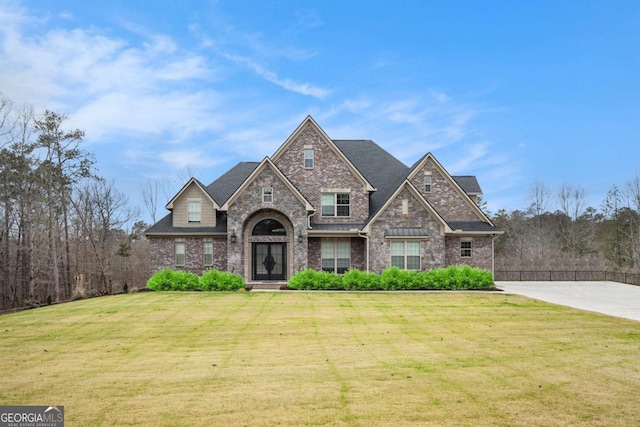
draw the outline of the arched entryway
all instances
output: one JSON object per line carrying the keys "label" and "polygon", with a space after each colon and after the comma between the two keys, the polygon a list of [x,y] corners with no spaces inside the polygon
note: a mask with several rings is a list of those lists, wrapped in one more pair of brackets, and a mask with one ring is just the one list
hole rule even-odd
{"label": "arched entryway", "polygon": [[[285,280],[286,276],[287,258],[287,242],[277,241],[254,241],[251,243],[252,249],[252,279],[261,281],[264,280]],[[255,225],[252,231],[252,236],[286,237],[286,230],[283,224],[275,219],[269,218],[262,220]],[[263,240],[259,238],[255,240]]]}
{"label": "arched entryway", "polygon": [[293,226],[290,220],[280,212],[273,210],[263,210],[254,214],[244,225],[245,241],[245,252],[249,262],[245,264],[246,277],[249,277],[251,281],[286,281],[290,276],[291,272],[293,235]]}

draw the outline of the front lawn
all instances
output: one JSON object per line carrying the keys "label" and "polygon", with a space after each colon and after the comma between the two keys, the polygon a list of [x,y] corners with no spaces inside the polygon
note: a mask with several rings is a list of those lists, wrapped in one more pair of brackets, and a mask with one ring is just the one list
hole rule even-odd
{"label": "front lawn", "polygon": [[403,426],[411,425],[456,426],[549,426],[640,425],[640,323],[561,307],[511,295],[455,293],[330,293],[283,292],[191,293],[165,292],[129,294],[97,298],[0,316],[0,405],[63,405],[68,426],[288,425]]}

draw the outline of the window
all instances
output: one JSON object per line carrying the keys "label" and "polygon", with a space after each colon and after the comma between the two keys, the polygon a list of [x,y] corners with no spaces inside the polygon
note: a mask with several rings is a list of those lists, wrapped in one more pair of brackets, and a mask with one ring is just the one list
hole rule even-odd
{"label": "window", "polygon": [[185,245],[187,245],[183,242],[176,242],[175,247],[175,262],[176,266],[184,266],[185,264]]}
{"label": "window", "polygon": [[431,192],[432,182],[431,175],[425,175],[425,191],[427,192]]}
{"label": "window", "polygon": [[201,201],[199,200],[188,200],[188,207],[187,205],[188,213],[188,222],[192,223],[193,222],[200,222],[201,220]]}
{"label": "window", "polygon": [[393,241],[391,244],[391,265],[400,269],[415,270],[420,270],[420,242],[406,241]]}
{"label": "window", "polygon": [[460,244],[460,256],[463,257],[471,257],[472,255],[472,241],[461,241]]}
{"label": "window", "polygon": [[350,216],[350,194],[346,193],[330,193],[328,194],[322,194],[321,204],[322,216],[331,216],[346,217]]}
{"label": "window", "polygon": [[304,149],[304,166],[306,169],[310,169],[314,168],[314,150],[312,149]]}
{"label": "window", "polygon": [[274,219],[264,219],[256,224],[252,232],[252,236],[286,236],[286,230],[283,224],[278,221]]}
{"label": "window", "polygon": [[212,266],[213,264],[213,243],[211,242],[204,242],[203,247],[203,265],[206,266]]}
{"label": "window", "polygon": [[322,270],[328,272],[343,274],[350,268],[350,240],[323,239],[321,243]]}
{"label": "window", "polygon": [[262,192],[262,199],[263,203],[272,203],[273,201],[273,188],[271,187],[263,187]]}

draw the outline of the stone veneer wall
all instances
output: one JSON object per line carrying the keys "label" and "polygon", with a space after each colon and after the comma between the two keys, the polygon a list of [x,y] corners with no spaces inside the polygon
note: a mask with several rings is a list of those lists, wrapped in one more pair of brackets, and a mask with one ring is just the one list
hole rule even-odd
{"label": "stone veneer wall", "polygon": [[[286,226],[292,227],[287,232],[287,249],[288,255],[293,254],[293,258],[289,257],[287,280],[297,271],[307,267],[307,213],[305,207],[268,165],[229,207],[228,212],[227,228],[230,235],[234,230],[237,237],[236,243],[228,242],[228,268],[242,275],[246,281],[251,281],[250,250],[249,240],[252,231],[248,226],[250,221],[257,215],[276,218]],[[273,187],[273,203],[262,203],[262,187]],[[302,243],[297,242],[299,234],[303,236]]]}
{"label": "stone veneer wall", "polygon": [[[291,182],[295,183],[296,187],[315,208],[316,212],[312,218],[313,222],[327,223],[332,222],[364,222],[369,216],[369,194],[366,190],[363,183],[327,143],[312,125],[307,125],[299,134],[295,140],[291,142],[286,151],[281,154],[275,161],[276,165]],[[321,217],[321,195],[323,189],[350,189],[350,217]],[[305,169],[304,164],[304,150],[306,146],[313,148],[315,165],[313,169]]]}
{"label": "stone veneer wall", "polygon": [[[441,232],[441,227],[428,213],[411,192],[405,188],[401,192],[381,214],[372,226],[370,241],[370,270],[375,273],[380,273],[391,265],[390,243],[391,239],[385,238],[386,230],[394,228],[420,228],[429,230],[429,236],[421,240],[421,270],[427,270],[445,266],[445,239]],[[407,200],[408,208],[408,214],[403,214],[403,200]]]}
{"label": "stone veneer wall", "polygon": [[[415,172],[414,176],[411,180],[412,183],[429,202],[442,218],[448,221],[482,220],[474,209],[469,205],[467,200],[456,191],[450,181],[441,174],[433,162],[429,158],[422,168]],[[430,172],[432,177],[431,192],[426,192],[424,182],[425,172]]]}
{"label": "stone veneer wall", "polygon": [[[493,238],[489,236],[473,237],[461,237],[447,236],[445,240],[446,250],[446,265],[464,264],[490,271],[493,273],[493,246],[492,242]],[[460,242],[464,240],[472,240],[472,257],[461,257]]]}
{"label": "stone veneer wall", "polygon": [[[192,272],[199,275],[204,271],[211,268],[223,271],[227,271],[227,244],[225,238],[184,237],[149,237],[151,269],[152,274],[161,269],[167,268],[172,269],[180,269]],[[185,242],[185,266],[179,267],[175,265],[175,244],[179,241]],[[203,244],[206,240],[213,243],[213,266],[204,266],[203,261]]]}

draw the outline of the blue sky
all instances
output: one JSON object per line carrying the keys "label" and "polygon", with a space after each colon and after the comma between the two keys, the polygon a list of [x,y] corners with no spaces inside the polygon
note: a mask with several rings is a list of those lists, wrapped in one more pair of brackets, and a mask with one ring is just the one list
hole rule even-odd
{"label": "blue sky", "polygon": [[67,127],[86,130],[84,148],[95,153],[100,174],[110,180],[143,211],[140,188],[148,180],[170,181],[176,190],[186,181],[188,171],[207,184],[241,160],[258,161],[272,154],[309,113],[333,139],[372,139],[409,166],[430,151],[451,174],[477,175],[491,211],[527,208],[529,187],[538,180],[554,191],[563,183],[584,187],[589,204],[597,208],[613,184],[622,187],[640,171],[640,2],[634,1],[267,1],[226,0],[212,1],[8,1],[0,2],[0,91],[15,101],[33,104],[37,111],[48,109],[69,115]]}

